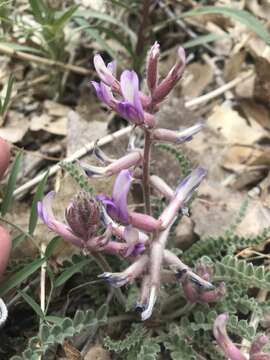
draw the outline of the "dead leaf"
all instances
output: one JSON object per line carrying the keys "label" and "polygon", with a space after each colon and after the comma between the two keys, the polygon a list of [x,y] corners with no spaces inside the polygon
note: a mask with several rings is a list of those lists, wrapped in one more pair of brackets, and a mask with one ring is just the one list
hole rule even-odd
{"label": "dead leaf", "polygon": [[236,172],[238,173],[246,168],[246,164],[248,160],[251,156],[254,149],[251,147],[243,146],[239,145],[235,145],[228,148],[226,152],[224,154],[221,164],[225,169]]}
{"label": "dead leaf", "polygon": [[26,117],[21,113],[14,111],[10,110],[8,115],[8,119],[5,126],[6,127],[0,128],[0,137],[1,137],[9,142],[14,143],[20,142],[23,138],[27,132],[29,127],[29,123]]}
{"label": "dead leaf", "polygon": [[[198,191],[198,197],[193,201],[191,210],[192,216],[195,226],[195,231],[200,237],[221,236],[228,230],[238,214],[241,207],[246,199],[246,195],[237,191],[233,191],[219,184],[208,181],[201,184]],[[269,217],[269,212],[262,204],[260,200],[248,199],[248,207],[243,220],[237,227],[235,233],[242,236],[257,236],[264,228],[269,227],[270,218]]]}
{"label": "dead leaf", "polygon": [[236,87],[235,90],[236,95],[241,98],[253,98],[255,83],[255,81],[256,75],[254,74],[241,81]]}
{"label": "dead leaf", "polygon": [[245,0],[246,6],[252,13],[258,17],[260,17],[267,20],[270,20],[270,4],[268,0],[259,0],[261,1],[255,0]]}
{"label": "dead leaf", "polygon": [[77,150],[81,148],[86,144],[97,139],[101,138],[107,134],[107,122],[97,121],[94,120],[90,122],[85,121],[77,112],[71,111],[68,114],[68,121],[67,144],[67,155],[73,154]]}
{"label": "dead leaf", "polygon": [[111,358],[109,352],[104,349],[101,345],[94,345],[94,346],[90,348],[86,355],[85,354],[84,360],[110,360]]}
{"label": "dead leaf", "polygon": [[238,112],[234,110],[231,107],[223,105],[215,107],[212,115],[208,118],[207,123],[209,127],[218,132],[225,138],[227,142],[233,144],[237,143],[250,145],[256,142],[264,137],[269,137],[268,133],[255,121],[253,120],[248,124],[244,118],[240,116]]}
{"label": "dead leaf", "polygon": [[62,117],[66,117],[68,113],[70,110],[70,108],[66,106],[50,100],[45,100],[43,104],[44,106],[44,108],[50,116]]}
{"label": "dead leaf", "polygon": [[33,131],[38,131],[42,130],[51,133],[51,134],[64,136],[67,135],[67,118],[65,117],[61,117],[57,118],[45,113],[40,116],[36,116],[32,117],[30,124],[30,130]]}
{"label": "dead leaf", "polygon": [[269,106],[270,98],[270,62],[265,59],[266,58],[260,57],[256,60],[256,78],[255,83],[254,96],[255,98]]}
{"label": "dead leaf", "polygon": [[187,66],[183,80],[181,83],[183,89],[182,92],[184,96],[191,97],[195,97],[201,95],[205,88],[210,84],[213,79],[214,74],[213,69],[209,64],[194,63]]}
{"label": "dead leaf", "polygon": [[270,129],[270,110],[265,106],[253,100],[248,100],[250,101],[244,100],[240,100],[239,104],[241,111],[243,111],[245,115],[245,116],[248,120],[253,119],[257,121],[261,126],[265,128]]}
{"label": "dead leaf", "polygon": [[240,72],[241,66],[245,60],[246,54],[246,52],[244,51],[238,51],[238,52],[234,54],[226,60],[225,64],[224,73],[224,77],[225,81],[229,81],[237,77]]}
{"label": "dead leaf", "polygon": [[67,360],[81,360],[82,358],[80,351],[76,349],[73,345],[66,341],[63,345],[63,349],[64,349]]}
{"label": "dead leaf", "polygon": [[270,61],[270,46],[265,43],[265,41],[254,34],[251,34],[253,35],[249,37],[248,41],[245,45],[245,46],[248,51],[255,59],[255,60],[260,57],[261,57],[265,58],[269,63]]}

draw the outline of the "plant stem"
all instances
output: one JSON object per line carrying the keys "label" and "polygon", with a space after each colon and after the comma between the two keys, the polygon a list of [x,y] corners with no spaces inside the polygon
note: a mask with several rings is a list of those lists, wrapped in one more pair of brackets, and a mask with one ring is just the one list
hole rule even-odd
{"label": "plant stem", "polygon": [[151,138],[149,130],[145,130],[145,141],[144,145],[143,166],[143,191],[144,195],[145,211],[146,214],[151,215],[150,191],[149,170],[150,160],[151,142]]}
{"label": "plant stem", "polygon": [[[103,272],[112,272],[112,270],[110,266],[105,258],[102,254],[98,253],[92,253],[91,255],[97,264]],[[114,295],[115,295],[119,303],[125,308],[126,303],[126,299],[121,290],[122,289],[117,288],[113,288]]]}
{"label": "plant stem", "polygon": [[136,71],[140,73],[141,63],[142,65],[142,60],[144,57],[144,52],[146,40],[147,29],[148,23],[149,25],[151,0],[144,0],[143,2],[142,9],[140,13],[142,19],[140,25],[138,32],[137,42],[136,44],[135,53],[136,57],[135,58],[135,62],[134,66]]}

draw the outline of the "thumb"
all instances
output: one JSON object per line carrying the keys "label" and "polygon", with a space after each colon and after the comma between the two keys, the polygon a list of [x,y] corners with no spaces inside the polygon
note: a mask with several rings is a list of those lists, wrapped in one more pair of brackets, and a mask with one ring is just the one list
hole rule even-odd
{"label": "thumb", "polygon": [[10,159],[10,147],[6,141],[1,138],[0,139],[0,179],[1,179],[5,172],[8,166]]}
{"label": "thumb", "polygon": [[11,249],[11,239],[9,233],[6,229],[1,226],[0,227],[0,281],[2,277],[7,265]]}

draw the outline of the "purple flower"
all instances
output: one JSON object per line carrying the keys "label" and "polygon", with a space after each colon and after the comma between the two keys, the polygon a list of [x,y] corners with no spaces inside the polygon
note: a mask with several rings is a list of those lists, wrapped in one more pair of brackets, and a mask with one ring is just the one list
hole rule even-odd
{"label": "purple flower", "polygon": [[132,225],[140,230],[152,232],[160,229],[161,221],[157,220],[151,216],[135,212],[130,212],[128,209],[127,199],[132,180],[132,176],[130,170],[122,170],[118,175],[115,181],[111,198],[107,196],[103,195],[98,196],[98,198],[104,205],[108,213],[114,220],[126,225]]}
{"label": "purple flower", "polygon": [[91,81],[91,83],[93,86],[100,101],[104,102],[106,105],[112,109],[115,109],[116,105],[116,100],[115,100],[110,87],[105,84],[106,83],[101,82],[99,83],[95,81]]}
{"label": "purple flower", "polygon": [[169,204],[165,209],[161,215],[159,219],[160,219],[162,223],[162,227],[165,228],[169,225],[177,214],[179,210],[185,203],[189,201],[193,193],[200,184],[205,177],[207,173],[203,168],[197,168],[188,176],[180,182],[175,191],[174,196]]}
{"label": "purple flower", "polygon": [[70,226],[67,225],[58,221],[54,216],[52,208],[52,201],[55,195],[55,192],[49,192],[44,198],[43,200],[38,202],[37,204],[38,214],[39,216],[42,220],[48,227],[51,230],[65,239],[69,241],[75,245],[81,247],[82,245],[82,239],[76,235],[75,235]]}
{"label": "purple flower", "polygon": [[111,198],[104,196],[99,196],[99,200],[101,200],[105,206],[108,213],[113,219],[122,223],[128,224],[129,220],[129,215],[127,203],[127,198],[131,183],[133,179],[130,170],[122,170],[117,177],[115,181]]}
{"label": "purple flower", "polygon": [[164,142],[168,142],[178,144],[180,144],[184,142],[192,140],[193,136],[200,131],[205,126],[201,123],[198,123],[188,128],[180,131],[176,131],[165,129],[157,129],[153,131],[153,139],[156,140]]}
{"label": "purple flower", "polygon": [[120,80],[121,92],[123,97],[123,101],[119,101],[116,106],[116,111],[122,116],[126,119],[137,125],[143,125],[145,118],[143,109],[140,97],[139,86],[139,80],[137,75],[135,71],[124,70],[121,75]]}
{"label": "purple flower", "polygon": [[130,283],[136,278],[142,274],[146,267],[148,262],[148,255],[142,255],[127,268],[122,272],[114,273],[106,272],[98,276],[101,278],[105,280],[112,285],[116,287],[120,287],[128,283]]}
{"label": "purple flower", "polygon": [[115,77],[113,73],[114,73],[116,63],[115,62],[111,62],[106,66],[101,56],[101,55],[98,54],[94,56],[94,65],[97,73],[101,81],[108,86],[113,88],[113,90],[118,91],[120,86],[118,81]]}
{"label": "purple flower", "polygon": [[[98,177],[111,176],[117,174],[122,170],[130,168],[130,167],[138,165],[142,160],[143,152],[140,150],[135,150],[116,160],[111,159],[107,160],[108,165],[104,167],[100,167],[91,165],[84,163],[81,162],[80,164],[87,176],[92,177]],[[100,159],[100,152],[99,154],[99,161]],[[104,158],[102,162],[106,161]]]}

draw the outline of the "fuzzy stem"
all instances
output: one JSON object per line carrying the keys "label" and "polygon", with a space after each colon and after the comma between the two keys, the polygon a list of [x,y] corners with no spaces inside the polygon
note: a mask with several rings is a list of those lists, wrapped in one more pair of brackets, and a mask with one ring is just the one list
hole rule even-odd
{"label": "fuzzy stem", "polygon": [[144,194],[145,212],[147,215],[151,215],[150,191],[150,189],[149,170],[150,162],[151,140],[151,135],[149,131],[145,129],[145,141],[144,145],[143,166],[143,190]]}

